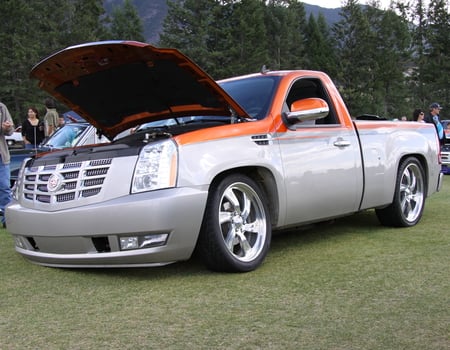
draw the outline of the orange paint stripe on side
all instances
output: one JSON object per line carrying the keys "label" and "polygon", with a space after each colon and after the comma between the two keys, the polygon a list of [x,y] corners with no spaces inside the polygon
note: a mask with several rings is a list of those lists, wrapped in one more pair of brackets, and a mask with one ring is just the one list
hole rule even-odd
{"label": "orange paint stripe on side", "polygon": [[220,126],[199,130],[176,136],[174,138],[179,145],[184,145],[209,141],[251,135],[265,134],[270,132],[272,123],[271,118],[267,118],[260,121],[239,123]]}

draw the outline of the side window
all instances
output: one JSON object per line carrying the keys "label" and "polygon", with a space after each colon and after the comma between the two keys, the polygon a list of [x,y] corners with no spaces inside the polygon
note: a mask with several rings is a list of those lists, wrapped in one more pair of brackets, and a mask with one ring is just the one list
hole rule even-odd
{"label": "side window", "polygon": [[307,98],[320,98],[326,101],[328,105],[330,110],[328,116],[322,119],[315,120],[315,125],[334,124],[338,124],[338,119],[336,116],[334,108],[330,101],[329,97],[320,80],[316,79],[312,79],[304,78],[296,81],[292,86],[287,97],[283,107],[283,112],[290,110],[291,104],[295,101]]}

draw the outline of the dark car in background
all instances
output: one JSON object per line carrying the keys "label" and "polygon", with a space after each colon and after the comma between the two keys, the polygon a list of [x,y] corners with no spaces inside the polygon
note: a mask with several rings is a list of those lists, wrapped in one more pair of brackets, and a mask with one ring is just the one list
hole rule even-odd
{"label": "dark car in background", "polygon": [[445,134],[445,143],[442,145],[441,150],[442,174],[443,173],[447,175],[450,174],[450,131],[449,127],[450,123],[450,120],[442,120],[441,123],[443,126]]}

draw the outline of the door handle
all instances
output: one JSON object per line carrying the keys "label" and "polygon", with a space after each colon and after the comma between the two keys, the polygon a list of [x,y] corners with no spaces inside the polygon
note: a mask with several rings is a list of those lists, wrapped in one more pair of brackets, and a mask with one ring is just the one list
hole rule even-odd
{"label": "door handle", "polygon": [[351,143],[348,141],[341,138],[338,138],[333,144],[335,145],[333,146],[340,147],[346,147],[350,146]]}

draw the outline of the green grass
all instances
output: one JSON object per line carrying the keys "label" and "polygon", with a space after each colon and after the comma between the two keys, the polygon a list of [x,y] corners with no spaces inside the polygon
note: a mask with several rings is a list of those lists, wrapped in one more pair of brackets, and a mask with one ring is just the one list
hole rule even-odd
{"label": "green grass", "polygon": [[304,230],[276,235],[265,263],[254,272],[243,274],[221,274],[208,271],[196,259],[160,268],[97,270],[72,270],[47,268],[31,264],[15,253],[11,236],[4,230],[0,230],[0,349],[328,349],[437,349],[450,349],[450,233],[447,224],[449,220],[450,177],[446,177],[442,191],[428,199],[423,220],[416,227],[405,229],[386,228],[379,225],[373,210]]}

